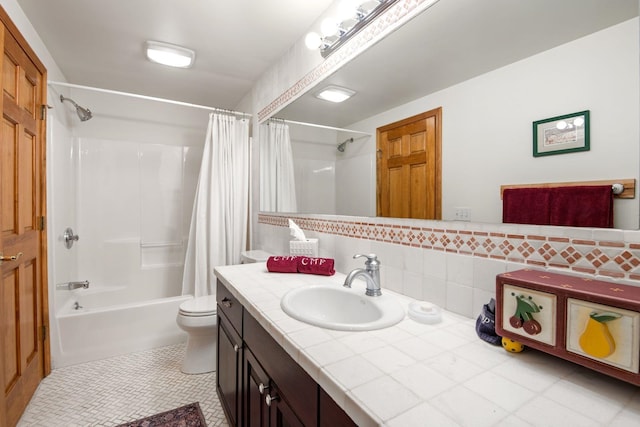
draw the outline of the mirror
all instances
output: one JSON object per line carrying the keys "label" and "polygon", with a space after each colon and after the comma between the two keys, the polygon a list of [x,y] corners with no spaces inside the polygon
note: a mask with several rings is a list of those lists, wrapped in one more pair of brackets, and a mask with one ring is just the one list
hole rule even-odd
{"label": "mirror", "polygon": [[[501,222],[500,184],[582,181],[638,177],[640,166],[638,118],[638,1],[577,0],[522,2],[503,0],[440,1],[337,71],[275,116],[283,119],[359,130],[371,134],[367,135],[290,125],[296,175],[299,213],[375,216],[375,131],[379,127],[440,106],[443,110],[443,136],[442,211],[444,220],[452,220],[463,211],[472,222]],[[591,151],[534,158],[532,154],[532,122],[584,110],[591,110]],[[616,228],[638,229],[638,200],[616,200]],[[320,89],[331,84],[355,90],[357,94],[342,104],[331,104],[313,96]],[[353,137],[340,152],[336,146]],[[329,194],[323,199],[316,190]]]}

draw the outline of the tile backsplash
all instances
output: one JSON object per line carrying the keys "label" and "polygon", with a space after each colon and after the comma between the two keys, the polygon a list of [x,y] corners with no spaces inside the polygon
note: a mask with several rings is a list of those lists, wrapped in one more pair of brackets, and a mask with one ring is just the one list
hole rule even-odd
{"label": "tile backsplash", "polygon": [[282,214],[258,213],[255,246],[273,253],[288,253],[290,236],[287,222],[290,217],[302,228],[308,238],[319,238],[319,255],[336,259],[336,270],[345,273],[362,265],[362,261],[351,259],[355,253],[376,253],[382,264],[381,269],[382,286],[420,300],[426,300],[468,317],[476,317],[485,302],[495,295],[495,276],[502,272],[524,268],[533,268],[592,277],[640,286],[640,232],[611,229],[576,228],[499,224],[322,215]]}

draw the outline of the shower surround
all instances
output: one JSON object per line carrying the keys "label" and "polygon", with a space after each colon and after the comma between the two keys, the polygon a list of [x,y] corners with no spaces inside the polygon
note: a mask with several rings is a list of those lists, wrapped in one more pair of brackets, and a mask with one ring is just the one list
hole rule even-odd
{"label": "shower surround", "polygon": [[[201,146],[187,144],[179,139],[166,141],[161,138],[141,138],[133,131],[130,136],[115,136],[104,130],[107,126],[96,113],[93,120],[70,129],[51,117],[49,124],[49,207],[51,226],[49,230],[50,254],[49,304],[52,315],[50,337],[52,364],[54,368],[181,342],[187,339],[175,322],[179,304],[187,298],[181,295],[184,250],[202,150]],[[89,289],[57,290],[55,284],[76,280],[89,280]],[[71,249],[65,249],[61,234],[68,225],[80,236]],[[94,124],[94,129],[80,127]],[[150,126],[141,121],[137,126]],[[119,129],[132,124],[123,123]]]}

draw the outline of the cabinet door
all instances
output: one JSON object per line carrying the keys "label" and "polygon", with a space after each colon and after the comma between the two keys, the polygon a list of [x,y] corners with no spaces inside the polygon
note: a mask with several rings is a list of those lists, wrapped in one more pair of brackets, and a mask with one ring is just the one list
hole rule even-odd
{"label": "cabinet door", "polygon": [[304,427],[304,424],[300,420],[281,394],[276,385],[272,383],[270,393],[265,397],[267,405],[270,407],[270,427]]}
{"label": "cabinet door", "polygon": [[566,347],[567,351],[637,374],[640,366],[640,313],[600,304],[569,298],[567,302],[567,338]]}
{"label": "cabinet door", "polygon": [[266,403],[265,398],[269,390],[270,381],[268,376],[249,349],[245,349],[244,360],[244,418],[244,425],[248,427],[269,427],[269,407]]}
{"label": "cabinet door", "polygon": [[218,314],[217,375],[217,393],[231,426],[240,426],[241,397],[242,349],[242,340],[232,327],[227,319],[224,315]]}
{"label": "cabinet door", "polygon": [[502,323],[501,327],[505,330],[521,336],[528,339],[553,346],[556,345],[557,296],[552,294],[505,284],[502,290]]}

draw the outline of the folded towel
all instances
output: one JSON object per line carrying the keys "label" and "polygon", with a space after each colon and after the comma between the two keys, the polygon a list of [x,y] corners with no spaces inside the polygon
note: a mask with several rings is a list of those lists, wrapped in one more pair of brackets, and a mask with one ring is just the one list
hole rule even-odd
{"label": "folded towel", "polygon": [[290,273],[298,273],[298,262],[299,256],[270,256],[267,261],[267,268],[269,272]]}
{"label": "folded towel", "polygon": [[300,273],[322,275],[330,276],[335,273],[334,266],[334,259],[326,258],[299,257],[298,264],[298,272]]}

